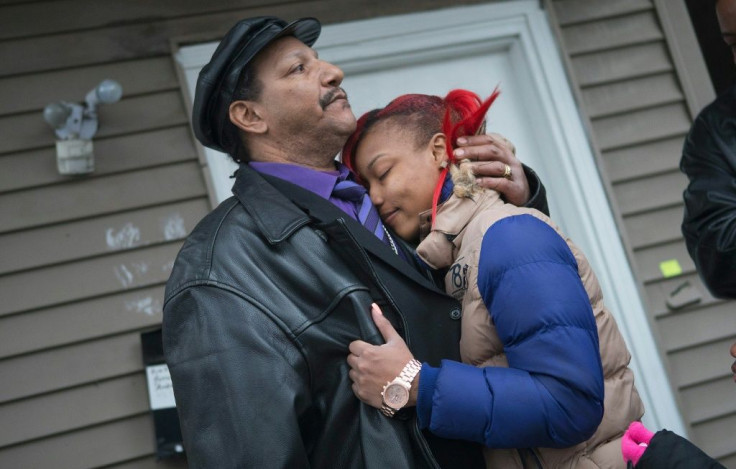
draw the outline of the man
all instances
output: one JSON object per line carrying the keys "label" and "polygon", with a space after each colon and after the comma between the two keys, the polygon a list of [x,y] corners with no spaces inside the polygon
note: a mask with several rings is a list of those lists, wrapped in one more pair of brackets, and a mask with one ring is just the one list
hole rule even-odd
{"label": "man", "polygon": [[[379,303],[418,359],[437,365],[442,358],[458,359],[460,309],[456,301],[444,294],[415,262],[410,248],[380,224],[363,189],[350,181],[353,176],[333,159],[355,127],[355,119],[341,85],[342,70],[319,59],[311,47],[320,33],[319,21],[308,17],[289,24],[272,16],[239,21],[227,34],[198,78],[193,113],[194,132],[203,144],[228,153],[241,164],[233,189],[234,197],[225,201],[197,225],[180,251],[166,289],[163,330],[165,353],[172,377],[190,467],[322,467],[373,468],[454,467],[484,467],[477,447],[420,434],[413,411],[405,409],[390,419],[353,397],[346,359],[350,342],[358,338],[375,344],[382,339],[369,314],[369,304]],[[470,159],[498,154],[500,163],[485,164],[485,176],[509,197],[525,200],[530,191],[520,165],[498,138],[474,137],[469,142],[485,144],[463,148]],[[532,203],[545,205],[543,187],[533,178]]]}
{"label": "man", "polygon": [[[684,193],[685,208],[682,230],[690,254],[702,279],[713,295],[717,297],[736,299],[736,84],[722,94],[698,115],[685,141],[680,168],[689,177],[689,184]],[[716,11],[723,39],[732,51],[736,63],[736,0],[717,0]],[[732,356],[736,359],[736,342],[730,350]],[[736,362],[733,362],[732,369],[736,380]]]}

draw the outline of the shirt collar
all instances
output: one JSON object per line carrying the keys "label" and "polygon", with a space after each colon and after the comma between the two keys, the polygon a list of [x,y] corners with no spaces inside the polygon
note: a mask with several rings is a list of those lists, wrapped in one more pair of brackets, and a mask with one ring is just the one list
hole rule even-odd
{"label": "shirt collar", "polygon": [[348,179],[353,181],[353,175],[347,167],[341,163],[336,161],[336,169],[333,171],[321,171],[294,164],[265,162],[250,162],[249,165],[258,172],[280,178],[314,193],[328,200],[331,195],[336,183]]}

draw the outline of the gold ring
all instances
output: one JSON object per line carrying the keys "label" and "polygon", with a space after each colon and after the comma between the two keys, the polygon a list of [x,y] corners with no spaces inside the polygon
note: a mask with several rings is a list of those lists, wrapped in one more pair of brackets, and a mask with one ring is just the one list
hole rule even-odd
{"label": "gold ring", "polygon": [[511,167],[507,164],[505,164],[504,172],[502,176],[502,177],[507,179],[511,179],[512,175],[512,171]]}

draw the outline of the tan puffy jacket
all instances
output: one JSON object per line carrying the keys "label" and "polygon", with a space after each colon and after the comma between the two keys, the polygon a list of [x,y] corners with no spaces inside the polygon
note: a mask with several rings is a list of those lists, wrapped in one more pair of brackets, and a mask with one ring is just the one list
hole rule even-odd
{"label": "tan puffy jacket", "polygon": [[[504,218],[522,214],[532,215],[552,227],[566,242],[578,263],[578,271],[594,312],[598,333],[604,380],[604,413],[602,421],[594,435],[588,440],[575,446],[561,449],[535,448],[533,455],[526,451],[487,448],[485,452],[487,468],[537,468],[537,458],[544,468],[627,468],[621,455],[620,438],[631,421],[640,419],[645,409],[633,383],[633,373],[628,367],[630,355],[613,317],[604,304],[600,287],[596,277],[584,255],[557,227],[548,217],[536,210],[517,207],[503,202],[495,191],[481,191],[467,198],[451,197],[439,208],[435,227],[429,232],[429,213],[422,214],[421,230],[426,236],[416,250],[421,258],[434,268],[451,268],[457,258],[465,264],[477,267],[483,235],[495,223]],[[446,290],[463,303],[461,351],[463,361],[480,367],[489,366],[508,367],[502,343],[497,334],[488,310],[478,289],[477,268],[469,268],[466,290],[454,291],[449,272],[446,278]]]}

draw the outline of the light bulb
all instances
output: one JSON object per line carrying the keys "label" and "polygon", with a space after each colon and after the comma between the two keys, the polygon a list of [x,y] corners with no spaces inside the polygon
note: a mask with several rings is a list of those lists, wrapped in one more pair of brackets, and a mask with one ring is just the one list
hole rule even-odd
{"label": "light bulb", "polygon": [[44,119],[53,129],[59,129],[65,126],[68,118],[72,111],[71,107],[65,103],[61,102],[54,102],[49,104],[45,107],[43,113]]}
{"label": "light bulb", "polygon": [[96,92],[97,97],[101,103],[109,104],[116,102],[121,99],[123,92],[121,85],[117,81],[110,79],[106,79],[97,85]]}

